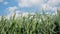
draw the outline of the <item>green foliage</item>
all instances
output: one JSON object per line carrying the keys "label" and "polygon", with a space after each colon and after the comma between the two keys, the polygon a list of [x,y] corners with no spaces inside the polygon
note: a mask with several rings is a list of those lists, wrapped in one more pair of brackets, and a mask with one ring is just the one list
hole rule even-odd
{"label": "green foliage", "polygon": [[44,11],[42,15],[38,13],[37,13],[34,15],[28,14],[28,16],[29,17],[21,16],[15,19],[15,15],[13,16],[9,19],[8,19],[3,16],[1,17],[0,24],[0,34],[60,34],[60,12],[58,10],[57,15],[53,15],[45,14]]}

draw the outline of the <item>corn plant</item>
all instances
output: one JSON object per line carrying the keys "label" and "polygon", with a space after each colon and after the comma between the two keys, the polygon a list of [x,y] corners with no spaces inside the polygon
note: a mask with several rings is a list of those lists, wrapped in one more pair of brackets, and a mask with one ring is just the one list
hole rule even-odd
{"label": "corn plant", "polygon": [[42,14],[38,13],[38,12],[33,15],[32,14],[28,14],[26,18],[24,15],[23,17],[21,13],[21,17],[20,15],[17,19],[16,16],[15,17],[16,13],[12,16],[11,15],[10,19],[5,18],[7,17],[2,16],[0,22],[0,34],[60,34],[60,12],[58,10],[56,15],[45,14],[44,10]]}

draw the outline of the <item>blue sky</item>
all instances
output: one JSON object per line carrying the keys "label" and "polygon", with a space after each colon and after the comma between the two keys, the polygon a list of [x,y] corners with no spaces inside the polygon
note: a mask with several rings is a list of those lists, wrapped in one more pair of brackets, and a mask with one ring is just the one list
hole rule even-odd
{"label": "blue sky", "polygon": [[9,15],[15,12],[18,14],[18,13],[25,12],[23,13],[29,12],[33,12],[37,11],[41,13],[43,7],[44,10],[44,12],[45,10],[47,14],[48,12],[51,13],[49,12],[55,13],[58,7],[59,9],[60,5],[60,0],[0,0],[0,16],[5,15]]}

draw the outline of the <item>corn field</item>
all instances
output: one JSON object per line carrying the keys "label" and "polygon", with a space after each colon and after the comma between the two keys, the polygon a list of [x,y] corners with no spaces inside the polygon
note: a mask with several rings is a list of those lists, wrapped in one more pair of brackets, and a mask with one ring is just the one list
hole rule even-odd
{"label": "corn field", "polygon": [[43,11],[43,14],[36,13],[35,15],[28,14],[27,16],[29,17],[26,17],[21,15],[20,17],[16,18],[15,17],[17,16],[14,15],[10,17],[10,19],[5,18],[7,17],[2,16],[0,22],[0,34],[60,34],[60,10],[59,12],[58,10],[56,15],[45,14]]}

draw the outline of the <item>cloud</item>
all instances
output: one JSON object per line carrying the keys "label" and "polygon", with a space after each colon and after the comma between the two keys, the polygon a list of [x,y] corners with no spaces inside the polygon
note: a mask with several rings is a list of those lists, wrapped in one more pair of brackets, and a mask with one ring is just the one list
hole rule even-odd
{"label": "cloud", "polygon": [[43,4],[45,5],[42,5],[42,8],[45,10],[52,10],[57,7],[52,7],[47,4]]}
{"label": "cloud", "polygon": [[[18,0],[18,6],[21,7],[30,7],[36,5],[39,5],[40,10],[42,8],[44,8],[44,10],[49,10],[47,11],[52,10],[53,11],[57,10],[56,4],[57,6],[60,2],[60,0]],[[46,2],[46,3],[45,4],[45,2]],[[35,7],[36,7],[37,6],[35,6]]]}
{"label": "cloud", "polygon": [[9,12],[7,16],[5,17],[9,19],[11,18],[9,17],[12,17],[16,11],[16,17],[18,17],[20,12],[22,11],[18,10],[18,7],[16,6],[11,6],[13,7],[9,7],[5,10]]}
{"label": "cloud", "polygon": [[36,5],[44,3],[44,1],[42,0],[18,0],[18,6],[23,7],[29,7],[33,5]]}
{"label": "cloud", "polygon": [[[54,15],[54,14],[57,14],[57,7],[53,7],[47,4],[43,4],[42,7],[44,11],[48,11],[46,12],[48,14],[52,13]],[[53,13],[52,12],[53,12]]]}
{"label": "cloud", "polygon": [[49,0],[48,2],[42,5],[42,7],[46,12],[46,10],[49,11],[50,9],[50,12],[53,11],[56,13],[57,13],[57,6],[58,8],[57,4],[58,6],[60,2],[60,0]]}
{"label": "cloud", "polygon": [[3,0],[0,0],[0,2],[3,2]]}
{"label": "cloud", "polygon": [[4,2],[4,5],[7,5],[8,3],[9,2]]}
{"label": "cloud", "polygon": [[[54,10],[54,7],[56,10],[56,4],[57,6],[60,2],[60,0],[18,0],[18,6],[21,7],[29,7],[37,5],[41,6],[38,8],[44,8],[44,10]],[[46,3],[45,4],[45,2],[46,2]]]}
{"label": "cloud", "polygon": [[[51,11],[49,10],[54,11],[55,11],[55,14],[57,12],[57,8],[58,7],[54,6],[60,3],[60,0],[50,0],[46,3],[43,3],[48,0],[43,1],[45,0],[18,0],[18,6],[21,7],[30,7],[34,5],[42,5],[39,7],[37,7],[41,9],[42,8],[46,11]],[[8,10],[10,12],[12,12],[8,15],[13,15],[13,12],[16,12],[18,17],[19,14],[18,13],[23,11],[17,10],[18,8],[15,6],[12,7],[9,7]],[[26,13],[23,13],[23,16],[25,16],[29,13],[24,12]]]}
{"label": "cloud", "polygon": [[[43,5],[44,9],[49,11],[50,10],[55,12],[52,14],[57,14],[57,7],[58,9],[60,7],[59,3],[60,5],[60,0],[49,0],[48,2]],[[59,4],[59,7],[58,6]]]}
{"label": "cloud", "polygon": [[[16,19],[19,15],[20,17],[22,12],[22,16],[28,17],[26,16],[30,13],[26,12],[23,12],[17,9],[19,8],[15,6],[12,7],[8,7],[7,10],[9,12],[11,12],[5,17],[9,19],[10,19],[10,16],[11,18],[14,14],[15,11],[16,13],[15,17],[16,15]],[[31,14],[33,14],[32,12]]]}
{"label": "cloud", "polygon": [[15,12],[18,8],[15,6],[11,6],[13,7],[9,7],[6,9],[10,12]]}
{"label": "cloud", "polygon": [[[54,7],[54,6],[59,5],[60,1],[60,0],[18,0],[18,6],[23,7],[29,7],[35,5],[39,5],[48,4],[49,6]],[[45,2],[46,2],[46,3],[45,4]]]}
{"label": "cloud", "polygon": [[54,6],[60,3],[60,0],[50,0],[46,3],[49,4],[47,5]]}

